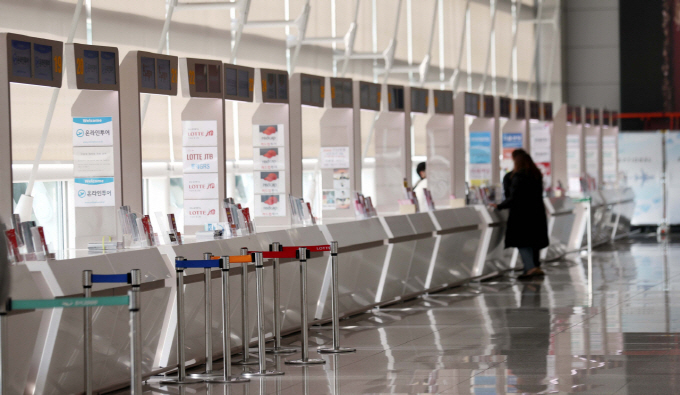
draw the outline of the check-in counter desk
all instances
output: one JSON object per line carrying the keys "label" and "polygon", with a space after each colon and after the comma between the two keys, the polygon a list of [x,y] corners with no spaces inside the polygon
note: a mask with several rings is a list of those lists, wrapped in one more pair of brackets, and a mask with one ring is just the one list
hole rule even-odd
{"label": "check-in counter desk", "polygon": [[635,194],[631,188],[623,188],[625,189],[604,190],[600,193],[609,206],[610,215],[608,224],[611,235],[614,239],[628,235],[631,230],[631,222],[635,207]]}
{"label": "check-in counter desk", "polygon": [[544,198],[544,203],[546,208],[548,219],[548,226],[550,245],[542,253],[542,260],[552,261],[559,259],[569,251],[569,241],[575,221],[575,205],[570,197]]}
{"label": "check-in counter desk", "polygon": [[[588,195],[591,197],[592,244],[596,246],[609,242],[616,238],[627,235],[630,231],[630,222],[634,209],[634,192],[629,188],[622,188],[592,192]],[[586,233],[587,220],[586,213],[586,203],[580,202],[576,204],[574,225],[570,237],[569,250],[577,250],[587,244]]]}
{"label": "check-in counter desk", "polygon": [[[91,270],[96,274],[126,273],[135,268],[142,269],[142,285],[143,375],[148,376],[173,369],[176,365],[175,333],[176,329],[175,257],[182,256],[188,259],[202,259],[203,253],[209,252],[214,255],[236,255],[243,246],[251,250],[268,250],[270,242],[278,242],[284,245],[317,245],[337,241],[339,245],[339,304],[341,317],[362,312],[373,307],[462,283],[512,266],[502,248],[505,218],[483,207],[465,207],[417,214],[401,215],[267,232],[245,237],[195,242],[179,246],[165,246],[57,260],[16,265],[12,267],[13,284],[11,297],[29,299],[82,295],[82,270]],[[20,393],[27,387],[35,387],[37,393],[50,394],[82,392],[83,362],[83,312],[79,309],[56,309],[9,315],[10,387]],[[125,307],[97,307],[93,311],[94,359],[94,388],[99,391],[125,386],[128,381],[128,313]],[[202,363],[204,358],[204,290],[202,269],[189,269],[185,271],[186,353],[188,365]],[[330,320],[330,261],[327,254],[313,253],[308,262],[308,295],[310,316],[319,321]],[[300,322],[299,270],[297,260],[281,260],[281,303],[283,334],[299,330]],[[230,310],[233,352],[241,349],[241,265],[232,265],[230,272]],[[221,291],[220,270],[212,270],[213,356],[221,358]],[[267,337],[273,334],[273,280],[271,262],[265,261],[264,279]],[[248,281],[250,341],[256,341],[256,293],[255,276],[251,267]],[[126,294],[128,287],[114,284],[94,284],[92,293],[97,296]]]}
{"label": "check-in counter desk", "polygon": [[482,250],[479,255],[484,258],[481,274],[483,276],[490,276],[516,268],[518,261],[518,254],[516,249],[505,249],[505,234],[508,215],[510,211],[506,210],[501,211],[481,206],[477,206],[481,216],[484,221],[482,228],[484,231],[482,239]]}

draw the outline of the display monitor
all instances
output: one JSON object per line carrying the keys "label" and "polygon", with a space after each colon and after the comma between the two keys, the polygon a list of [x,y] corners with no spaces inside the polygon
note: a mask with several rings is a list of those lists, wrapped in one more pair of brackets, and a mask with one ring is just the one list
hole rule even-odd
{"label": "display monitor", "polygon": [[213,60],[190,58],[182,58],[182,71],[183,93],[186,97],[186,91],[189,97],[202,98],[212,98],[223,99],[222,93],[221,72],[222,62]]}
{"label": "display monitor", "polygon": [[530,101],[529,104],[529,118],[533,120],[540,120],[541,110],[541,103],[537,101]]}
{"label": "display monitor", "polygon": [[474,93],[466,92],[464,93],[465,101],[465,114],[474,116],[479,117],[480,115],[480,95]]}
{"label": "display monitor", "polygon": [[380,111],[380,85],[372,83],[360,81],[359,85],[360,93],[360,108],[367,110]]}
{"label": "display monitor", "polygon": [[100,69],[101,75],[100,84],[105,85],[118,86],[119,65],[118,62],[118,53],[116,48],[113,47],[114,51],[104,51],[100,52]]}
{"label": "display monitor", "polygon": [[388,95],[388,110],[398,112],[404,111],[405,90],[403,86],[391,85],[387,85]]}
{"label": "display monitor", "polygon": [[54,87],[61,87],[62,79],[62,64],[63,44],[57,41],[41,39],[7,32],[6,36],[8,52],[8,72],[9,82]]}
{"label": "display monitor", "polygon": [[586,108],[585,111],[585,123],[588,124],[593,124],[594,120],[593,119],[593,113],[592,109],[588,108]]}
{"label": "display monitor", "polygon": [[572,124],[576,122],[576,117],[575,115],[576,111],[575,107],[571,106],[567,106],[567,122]]}
{"label": "display monitor", "polygon": [[619,114],[617,111],[613,111],[615,112],[612,112],[612,123],[611,123],[613,127],[618,127],[619,125]]}
{"label": "display monitor", "polygon": [[262,94],[263,102],[268,103],[289,103],[288,90],[288,74],[286,71],[265,69],[261,69]]}
{"label": "display monitor", "polygon": [[160,54],[140,51],[137,51],[138,71],[138,84],[140,93],[171,95],[177,95],[178,71],[178,58],[174,56]]}
{"label": "display monitor", "polygon": [[546,121],[552,121],[553,119],[553,104],[550,102],[544,102],[543,104],[542,102],[543,114],[543,119]]}
{"label": "display monitor", "polygon": [[141,80],[142,88],[151,89],[156,89],[156,80],[155,75],[156,71],[155,63],[155,59],[150,57],[142,57],[140,66]]}
{"label": "display monitor", "polygon": [[596,126],[600,126],[600,114],[598,110],[593,110],[592,113],[592,122],[591,120],[592,125]]}
{"label": "display monitor", "polygon": [[323,77],[305,74],[300,74],[301,94],[301,104],[316,107],[324,107],[324,94],[325,86]]}
{"label": "display monitor", "polygon": [[526,109],[526,100],[521,99],[517,99],[514,101],[515,105],[515,119],[520,120],[525,120],[527,116]]}
{"label": "display monitor", "polygon": [[224,95],[225,100],[241,101],[248,102],[253,102],[254,70],[254,68],[223,63],[224,73],[224,80],[225,84]]}
{"label": "display monitor", "polygon": [[575,107],[574,110],[575,122],[576,124],[580,124],[583,123],[582,114],[582,108],[580,107]]}
{"label": "display monitor", "polygon": [[77,66],[82,66],[82,69],[76,70],[83,73],[83,79],[86,84],[99,84],[99,74],[100,70],[99,65],[99,58],[100,56],[99,51],[89,50],[83,50],[82,65],[77,63],[81,63],[76,59]]}
{"label": "display monitor", "polygon": [[484,104],[484,117],[487,118],[494,118],[494,96],[489,95],[485,95],[483,96]]}
{"label": "display monitor", "polygon": [[411,112],[428,113],[429,96],[429,92],[427,89],[419,88],[412,88],[410,93],[411,97]]}
{"label": "display monitor", "polygon": [[499,100],[499,116],[507,119],[511,118],[511,99],[506,97],[500,97]]}
{"label": "display monitor", "polygon": [[67,60],[74,63],[67,68],[69,84],[72,88],[84,90],[119,90],[119,81],[118,50],[114,47],[109,47],[79,44],[67,44]]}
{"label": "display monitor", "polygon": [[446,90],[433,90],[434,104],[434,110],[436,114],[453,114],[453,92]]}
{"label": "display monitor", "polygon": [[605,126],[611,126],[611,114],[609,110],[603,110],[602,115],[602,125]]}
{"label": "display monitor", "polygon": [[331,106],[334,108],[353,108],[353,87],[352,80],[348,78],[330,78],[331,90]]}

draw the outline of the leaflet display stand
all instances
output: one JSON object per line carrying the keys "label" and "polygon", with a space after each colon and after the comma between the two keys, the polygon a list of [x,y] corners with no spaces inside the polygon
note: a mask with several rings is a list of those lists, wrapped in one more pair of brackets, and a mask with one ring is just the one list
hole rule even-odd
{"label": "leaflet display stand", "polygon": [[[316,212],[320,213],[325,224],[348,221],[355,218],[353,206],[353,192],[360,191],[361,153],[361,143],[360,128],[356,127],[359,123],[359,110],[354,108],[355,100],[355,93],[359,89],[354,89],[352,80],[345,78],[326,78],[296,73],[291,79],[291,101],[302,104],[300,116],[297,116],[296,106],[291,105],[291,124],[298,122],[303,123],[303,113],[319,112],[312,107],[326,108],[320,118],[319,141],[312,136],[312,141],[304,141],[304,147],[318,147],[318,160],[314,177],[313,196],[318,198],[312,200]],[[302,173],[296,176],[302,177]]]}
{"label": "leaflet display stand", "polygon": [[529,139],[530,153],[535,163],[543,174],[543,182],[544,190],[548,190],[554,187],[552,179],[552,147],[551,142],[553,125],[552,120],[553,120],[552,103],[545,103],[530,101],[530,108]]}
{"label": "leaflet display stand", "polygon": [[375,133],[373,139],[375,150],[375,192],[376,200],[375,204],[376,210],[382,214],[395,213],[399,211],[399,200],[404,199],[404,180],[410,186],[412,176],[410,126],[411,122],[410,113],[411,109],[410,88],[396,85],[383,85],[381,88],[382,110],[375,124]]}
{"label": "leaflet display stand", "polygon": [[600,111],[587,108],[585,110],[585,124],[583,130],[584,139],[583,144],[585,156],[584,159],[584,167],[587,178],[593,180],[588,190],[595,190],[600,189],[602,180],[602,135],[600,123]]}
{"label": "leaflet display stand", "polygon": [[[178,57],[142,51],[129,51],[121,64],[121,76],[120,93],[121,105],[120,109],[121,119],[121,146],[126,148],[121,151],[122,185],[122,204],[130,207],[132,213],[145,214],[144,200],[143,175],[142,165],[144,160],[142,146],[143,142],[142,129],[142,94],[177,96],[178,70]],[[155,211],[155,207],[149,201],[149,211]],[[151,119],[150,114],[146,114],[147,119]]]}
{"label": "leaflet display stand", "polygon": [[182,147],[184,198],[184,234],[191,235],[204,230],[207,223],[225,222],[226,216],[221,203],[226,197],[226,170],[224,110],[223,93],[225,86],[223,82],[222,61],[188,58],[181,58],[179,64],[181,71],[182,95],[189,99],[181,114],[182,126]]}
{"label": "leaflet display stand", "polygon": [[301,196],[302,188],[302,179],[293,179],[292,174],[302,174],[301,133],[291,131],[289,107],[289,83],[287,71],[264,69],[255,69],[254,84],[254,101],[260,104],[252,117],[253,131],[253,170],[254,192],[254,216],[258,231],[282,229],[291,227],[291,211],[288,201],[288,195]]}
{"label": "leaflet display stand", "polygon": [[[464,147],[467,147],[467,156],[465,164],[465,178],[471,187],[490,187],[499,185],[500,170],[494,173],[493,168],[500,169],[498,152],[499,148],[498,139],[499,137],[496,106],[494,97],[465,92],[463,101],[455,106],[461,113],[462,122],[456,121],[456,129],[453,134],[462,134],[466,140]],[[458,118],[458,112],[454,115]],[[464,193],[459,196],[464,197]]]}
{"label": "leaflet display stand", "polygon": [[431,193],[435,207],[442,208],[455,205],[452,201],[453,191],[454,145],[454,100],[452,91],[444,90],[433,90],[430,94],[430,99],[428,105],[429,112],[433,113],[426,124],[427,138],[427,186]]}
{"label": "leaflet display stand", "polygon": [[618,124],[618,114],[604,109],[602,112],[602,173],[602,189],[613,189],[618,187],[618,135],[619,131]]}
{"label": "leaflet display stand", "polygon": [[116,211],[122,204],[120,114],[120,84],[118,48],[79,44],[66,44],[65,53],[68,87],[81,91],[71,109],[73,120],[73,142],[75,189],[75,247],[81,249],[87,248],[89,242],[101,242],[103,238],[112,236],[118,238],[117,219]]}
{"label": "leaflet display stand", "polygon": [[[12,149],[12,126],[10,106],[11,101],[11,83],[32,85],[45,87],[60,88],[62,84],[63,46],[61,42],[8,33],[0,33],[0,157],[2,161],[0,168],[0,183],[6,187],[0,196],[0,219],[6,224],[12,224],[13,202]],[[32,197],[24,195],[17,206],[17,211],[22,215],[21,220],[28,221],[32,210]]]}
{"label": "leaflet display stand", "polygon": [[528,150],[529,145],[528,132],[528,121],[526,104],[526,100],[522,99],[511,99],[502,97],[499,98],[500,112],[500,116],[499,120],[501,133],[501,148],[500,153],[502,158],[500,165],[501,170],[500,177],[501,182],[507,172],[512,171],[514,164],[512,157],[512,152],[517,149],[523,149]]}

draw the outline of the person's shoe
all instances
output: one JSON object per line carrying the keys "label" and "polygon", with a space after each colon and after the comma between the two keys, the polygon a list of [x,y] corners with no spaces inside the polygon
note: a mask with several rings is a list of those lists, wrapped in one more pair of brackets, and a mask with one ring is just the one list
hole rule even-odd
{"label": "person's shoe", "polygon": [[528,272],[522,274],[517,277],[518,280],[528,280],[532,278],[534,276]]}
{"label": "person's shoe", "polygon": [[542,277],[546,275],[544,271],[542,269],[538,268],[536,268],[536,270],[533,275],[536,276],[540,276]]}

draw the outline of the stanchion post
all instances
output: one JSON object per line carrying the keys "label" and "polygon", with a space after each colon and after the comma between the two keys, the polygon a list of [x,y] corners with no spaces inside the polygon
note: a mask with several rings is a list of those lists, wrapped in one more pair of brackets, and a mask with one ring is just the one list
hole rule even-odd
{"label": "stanchion post", "polygon": [[304,246],[298,249],[299,266],[300,272],[300,289],[301,311],[301,331],[302,335],[301,344],[302,357],[301,359],[285,361],[285,363],[291,365],[307,365],[324,364],[327,362],[322,359],[309,359],[309,327],[308,314],[307,291],[307,250]]}
{"label": "stanchion post", "polygon": [[[85,372],[84,379],[84,393],[87,395],[92,395],[93,388],[92,385],[93,364],[92,357],[93,352],[92,335],[92,314],[91,307],[85,307],[83,310],[84,317],[83,322],[84,320],[84,348],[83,352],[84,356],[84,368]],[[84,297],[88,298],[92,296],[92,270],[84,270],[82,274],[83,288]]]}
{"label": "stanchion post", "polygon": [[587,213],[587,249],[588,257],[587,255],[588,269],[588,276],[589,298],[589,306],[593,307],[592,306],[593,290],[592,253],[592,198],[588,198],[586,203]]}
{"label": "stanchion post", "polygon": [[[9,395],[7,388],[7,383],[8,377],[7,373],[8,369],[8,327],[7,306],[3,305],[0,305],[0,395]],[[8,303],[10,303],[8,299]]]}
{"label": "stanchion post", "polygon": [[[242,354],[242,359],[233,363],[235,365],[255,365],[259,362],[250,358],[250,328],[248,314],[248,309],[249,305],[248,300],[248,263],[242,263],[241,290],[242,314],[242,329],[241,333],[243,353]],[[240,253],[242,255],[248,255],[248,248],[241,248]]]}
{"label": "stanchion post", "polygon": [[[184,269],[176,265],[176,269],[177,319],[177,347],[178,373],[176,378],[161,381],[161,384],[171,385],[172,384],[178,385],[199,383],[205,380],[197,379],[187,378],[185,365],[186,359],[185,357],[184,336]],[[185,258],[177,255],[176,260],[177,261],[185,260]]]}
{"label": "stanchion post", "polygon": [[[190,377],[195,378],[203,378],[203,379],[223,376],[220,372],[213,371],[212,333],[212,301],[211,278],[212,269],[209,267],[204,267],[204,287],[205,331],[205,356],[206,360],[205,365],[205,372],[201,373],[191,374]],[[209,253],[204,253],[204,260],[211,260],[213,254]]]}
{"label": "stanchion post", "polygon": [[241,383],[250,382],[247,378],[231,375],[231,335],[230,312],[229,281],[230,260],[228,256],[222,256],[220,264],[221,271],[222,291],[222,325],[223,343],[222,347],[224,367],[222,377],[209,379],[210,382],[227,384],[232,383]]}
{"label": "stanchion post", "polygon": [[133,290],[128,291],[129,303],[129,310],[130,316],[129,320],[130,328],[130,369],[131,381],[130,385],[131,391],[131,395],[142,395],[142,371],[141,360],[142,356],[141,343],[141,320],[139,316],[141,307],[140,296],[140,292]]}
{"label": "stanchion post", "polygon": [[[273,267],[274,307],[273,323],[274,329],[274,347],[266,350],[268,352],[274,354],[289,354],[297,352],[298,349],[286,347],[285,348],[281,346],[281,328],[282,324],[280,296],[280,258],[275,258],[272,260],[273,264],[272,269]],[[271,251],[279,252],[281,245],[278,241],[271,244]]]}
{"label": "stanchion post", "polygon": [[243,375],[247,377],[275,376],[285,374],[281,371],[269,370],[266,369],[265,344],[265,319],[264,312],[264,285],[263,272],[264,268],[262,252],[255,252],[254,257],[256,272],[257,311],[257,325],[259,370],[257,371],[244,372]]}
{"label": "stanchion post", "polygon": [[332,348],[320,348],[316,351],[320,353],[336,354],[356,352],[356,349],[340,347],[339,342],[340,342],[339,305],[338,298],[339,300],[339,271],[338,267],[339,263],[338,250],[338,241],[331,241],[330,245],[331,249],[331,296],[332,330]]}

